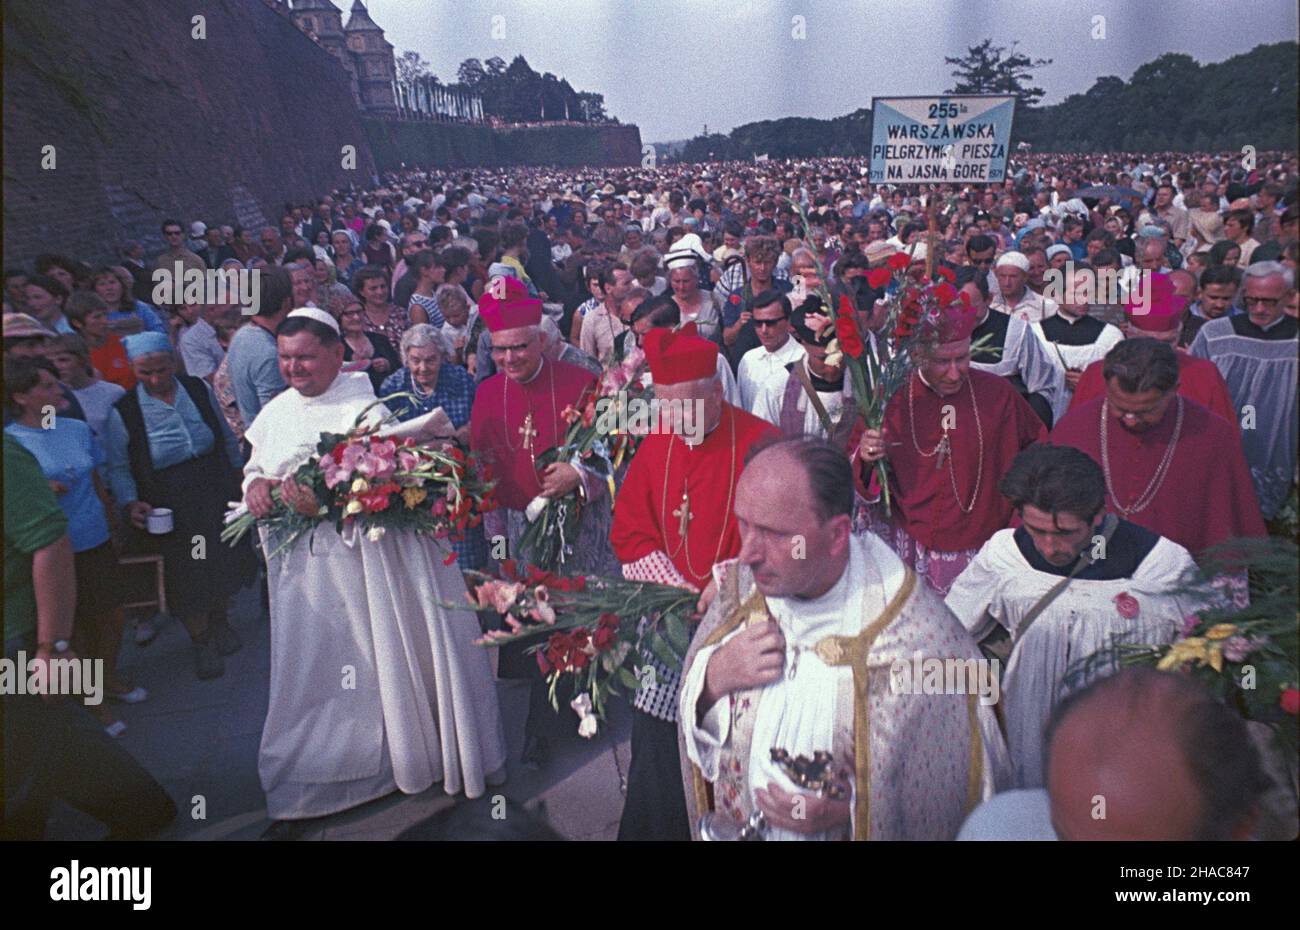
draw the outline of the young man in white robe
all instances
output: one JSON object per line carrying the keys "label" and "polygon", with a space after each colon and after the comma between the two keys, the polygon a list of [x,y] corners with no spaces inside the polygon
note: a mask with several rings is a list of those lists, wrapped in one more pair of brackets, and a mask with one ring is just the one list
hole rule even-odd
{"label": "young man in white robe", "polygon": [[[1177,636],[1184,618],[1204,606],[1203,596],[1188,590],[1196,565],[1183,546],[1105,512],[1105,480],[1101,469],[1088,455],[1072,447],[1038,444],[1019,453],[998,488],[1016,507],[1022,526],[997,532],[958,577],[946,598],[946,604],[979,642],[992,635],[993,651],[1010,651],[1002,683],[1001,709],[1017,788],[1035,788],[1044,785],[1044,729],[1055,705],[1086,677],[1072,678],[1081,659],[1109,649],[1117,638],[1134,643],[1167,643]],[[1113,671],[1113,664],[1099,664],[1088,677]]]}
{"label": "young man in white robe", "polygon": [[[704,814],[741,826],[761,811],[766,839],[953,839],[968,812],[1006,782],[1006,753],[993,711],[975,687],[925,694],[922,687],[906,687],[897,669],[917,658],[960,661],[974,668],[980,663],[975,643],[941,602],[875,535],[850,535],[853,478],[844,451],[816,438],[784,439],[755,453],[742,473],[734,510],[742,541],[740,557],[714,566],[717,589],[686,660],[679,710],[687,800],[696,837]],[[804,792],[771,755],[774,749],[812,760],[820,751],[831,754],[828,770],[843,797]]]}
{"label": "young man in white robe", "polygon": [[[432,538],[390,531],[377,541],[327,524],[319,526],[268,561],[272,639],[270,701],[260,747],[259,771],[270,817],[279,823],[329,815],[398,790],[413,795],[441,781],[447,794],[483,795],[486,785],[504,780],[505,745],[488,653],[472,643],[481,634],[474,612],[443,609],[439,604],[464,602],[467,588],[457,567],[445,563],[448,547]],[[326,312],[305,307],[292,312],[277,330],[280,368],[289,388],[264,407],[245,434],[252,447],[243,485],[247,508],[259,518],[272,511],[271,490],[278,485],[283,499],[301,512],[313,513],[319,506],[311,491],[291,480],[294,470],[314,452],[322,432],[345,433],[376,397],[365,373],[342,373],[343,351],[337,323]],[[387,413],[380,405],[367,415],[374,422]],[[264,548],[278,544],[263,530]]]}
{"label": "young man in white robe", "polygon": [[1074,389],[1088,366],[1104,358],[1107,352],[1125,338],[1119,327],[1088,315],[1088,305],[1093,302],[1102,302],[1096,284],[1096,273],[1090,269],[1074,268],[1059,271],[1063,289],[1056,314],[1031,324],[1030,328],[1046,350],[1049,358],[1061,372],[1067,389],[1067,397],[1072,397]]}

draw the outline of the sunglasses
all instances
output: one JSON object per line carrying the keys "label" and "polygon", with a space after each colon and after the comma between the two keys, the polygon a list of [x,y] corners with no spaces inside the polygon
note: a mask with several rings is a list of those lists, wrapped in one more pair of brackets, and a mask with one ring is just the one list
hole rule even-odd
{"label": "sunglasses", "polygon": [[785,316],[773,319],[764,319],[752,318],[755,328],[774,327],[786,320]]}

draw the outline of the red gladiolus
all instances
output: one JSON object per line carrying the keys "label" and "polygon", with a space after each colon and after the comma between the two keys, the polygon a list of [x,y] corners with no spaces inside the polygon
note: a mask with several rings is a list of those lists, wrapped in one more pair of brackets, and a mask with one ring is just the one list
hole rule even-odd
{"label": "red gladiolus", "polygon": [[600,616],[597,627],[591,643],[598,652],[603,652],[615,646],[618,640],[619,618],[614,614],[607,613]]}
{"label": "red gladiolus", "polygon": [[969,311],[970,305],[970,295],[965,291],[963,290],[959,292],[959,298],[964,307]]}
{"label": "red gladiolus", "polygon": [[847,295],[841,295],[839,300],[838,315],[842,317],[851,315],[855,309],[854,304]]}
{"label": "red gladiolus", "polygon": [[864,351],[863,342],[852,317],[841,317],[835,324],[835,333],[842,351],[853,358],[860,358]]}
{"label": "red gladiolus", "polygon": [[899,252],[889,257],[886,263],[890,269],[901,270],[907,268],[911,262],[911,258],[907,254]]}
{"label": "red gladiolus", "polygon": [[448,566],[454,563],[457,559],[457,554],[453,551],[446,556],[443,561],[443,564]]}
{"label": "red gladiolus", "polygon": [[955,283],[956,279],[955,273],[948,267],[940,265],[936,268],[937,274],[949,283]]}
{"label": "red gladiolus", "polygon": [[886,287],[892,279],[892,272],[887,268],[877,268],[868,272],[867,279],[870,286],[877,289]]}
{"label": "red gladiolus", "polygon": [[1300,715],[1300,690],[1294,687],[1283,689],[1279,704],[1284,712],[1294,716]]}
{"label": "red gladiolus", "polygon": [[935,297],[940,307],[946,307],[952,304],[958,297],[958,291],[953,285],[945,281],[937,286],[934,290]]}

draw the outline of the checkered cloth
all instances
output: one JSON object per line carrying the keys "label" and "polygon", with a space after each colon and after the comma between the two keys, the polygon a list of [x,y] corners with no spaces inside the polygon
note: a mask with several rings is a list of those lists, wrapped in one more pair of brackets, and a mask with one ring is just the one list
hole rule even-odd
{"label": "checkered cloth", "polygon": [[[633,698],[633,707],[658,719],[675,723],[678,718],[678,701],[681,684],[681,673],[671,669],[652,656],[647,663],[653,671],[653,678],[636,692]],[[623,565],[622,570],[625,579],[694,588],[684,579],[663,550],[657,550],[637,561]]]}

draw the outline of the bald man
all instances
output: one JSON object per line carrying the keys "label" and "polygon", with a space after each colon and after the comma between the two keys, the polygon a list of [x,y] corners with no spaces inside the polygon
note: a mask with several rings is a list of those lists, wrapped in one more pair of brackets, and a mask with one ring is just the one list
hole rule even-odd
{"label": "bald man", "polygon": [[963,826],[959,839],[1019,839],[1194,841],[1252,839],[1261,795],[1268,785],[1244,719],[1188,676],[1130,667],[1077,692],[1060,704],[1047,727],[1047,789],[1001,793],[979,808]]}

